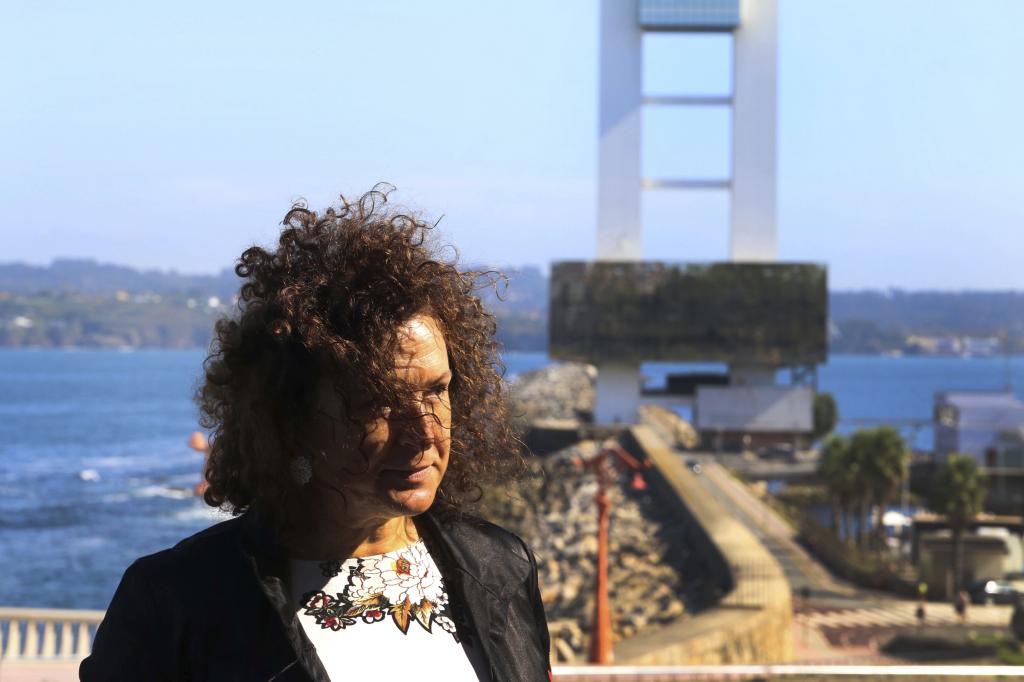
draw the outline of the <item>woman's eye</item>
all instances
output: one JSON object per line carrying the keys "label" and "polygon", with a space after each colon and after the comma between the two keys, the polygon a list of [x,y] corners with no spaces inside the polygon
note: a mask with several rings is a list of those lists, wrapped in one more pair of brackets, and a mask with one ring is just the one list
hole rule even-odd
{"label": "woman's eye", "polygon": [[440,384],[432,388],[432,393],[437,396],[440,396],[444,394],[448,391],[448,384]]}

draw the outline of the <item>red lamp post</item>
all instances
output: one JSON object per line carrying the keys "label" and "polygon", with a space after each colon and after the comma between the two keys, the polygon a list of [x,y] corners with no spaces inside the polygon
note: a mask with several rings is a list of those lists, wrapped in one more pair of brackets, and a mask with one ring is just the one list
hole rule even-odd
{"label": "red lamp post", "polygon": [[598,548],[595,604],[588,659],[590,663],[608,664],[613,661],[611,614],[608,593],[608,533],[611,502],[607,487],[613,482],[614,466],[616,461],[635,473],[631,485],[636,490],[646,489],[646,485],[639,471],[650,466],[649,462],[642,463],[627,452],[617,443],[613,441],[607,443],[596,456],[579,464],[594,472],[599,485],[595,498],[598,515]]}

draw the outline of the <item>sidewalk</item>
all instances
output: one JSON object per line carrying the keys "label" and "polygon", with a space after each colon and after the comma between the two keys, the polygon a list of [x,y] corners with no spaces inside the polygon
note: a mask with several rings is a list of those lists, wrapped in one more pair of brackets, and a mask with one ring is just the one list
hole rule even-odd
{"label": "sidewalk", "polygon": [[57,662],[19,661],[0,660],[0,682],[75,682],[79,681],[78,672],[79,661],[68,662],[64,661]]}

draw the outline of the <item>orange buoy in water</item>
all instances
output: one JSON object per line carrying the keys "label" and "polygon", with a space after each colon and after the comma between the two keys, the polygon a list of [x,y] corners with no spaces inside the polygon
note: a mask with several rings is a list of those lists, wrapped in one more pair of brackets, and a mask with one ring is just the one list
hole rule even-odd
{"label": "orange buoy in water", "polygon": [[[188,442],[188,446],[194,450],[202,452],[205,456],[209,454],[209,444],[204,434],[198,431],[194,431],[191,435]],[[193,493],[197,496],[202,496],[209,486],[209,482],[204,479],[193,486]],[[205,468],[205,460],[204,462],[204,470]]]}
{"label": "orange buoy in water", "polygon": [[197,451],[205,453],[209,447],[207,439],[202,432],[194,431],[191,435],[188,444],[189,447]]}

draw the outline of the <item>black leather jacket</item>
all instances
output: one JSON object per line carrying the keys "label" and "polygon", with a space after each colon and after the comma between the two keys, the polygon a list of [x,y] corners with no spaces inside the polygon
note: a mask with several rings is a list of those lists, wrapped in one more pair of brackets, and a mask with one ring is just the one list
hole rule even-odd
{"label": "black leather jacket", "polygon": [[[117,680],[232,680],[260,682],[329,681],[328,676],[303,630],[288,596],[285,555],[251,512],[189,537],[174,547],[137,560],[126,571],[97,632],[91,655],[80,664],[82,682]],[[460,636],[474,638],[480,643],[493,682],[549,680],[549,636],[538,588],[536,564],[532,554],[520,538],[490,523],[470,517],[447,519],[430,512],[415,519],[421,535],[442,572],[454,609],[463,616],[457,624]],[[443,679],[443,672],[418,669],[408,674],[419,679]]]}

